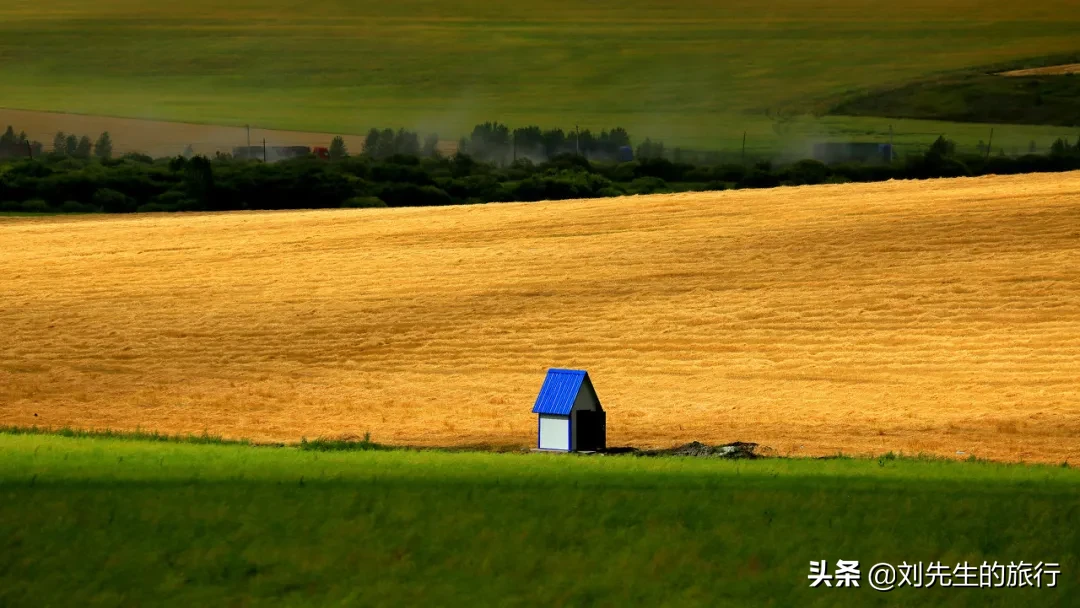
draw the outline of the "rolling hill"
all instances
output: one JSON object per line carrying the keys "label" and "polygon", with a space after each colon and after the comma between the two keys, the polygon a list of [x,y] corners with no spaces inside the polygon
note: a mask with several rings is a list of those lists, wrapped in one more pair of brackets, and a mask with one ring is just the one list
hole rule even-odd
{"label": "rolling hill", "polygon": [[588,368],[609,415],[609,445],[667,446],[688,441],[754,441],[790,455],[897,452],[1059,462],[1080,457],[1078,259],[1080,248],[1080,173],[736,191],[546,203],[410,209],[0,219],[0,241],[19,244],[0,251],[0,404],[0,424],[202,432],[267,441],[371,433],[377,441],[401,444],[531,444],[537,423],[529,411],[547,366]]}
{"label": "rolling hill", "polygon": [[[333,133],[363,133],[373,126],[403,127],[438,133],[453,141],[480,122],[494,119],[516,126],[626,128],[640,140],[647,136],[685,147],[738,149],[745,130],[749,150],[804,154],[811,139],[885,138],[893,125],[897,144],[922,145],[943,132],[965,145],[986,137],[986,128],[949,123],[835,116],[791,123],[775,120],[776,108],[799,108],[823,96],[922,77],[927,73],[1076,50],[1080,5],[1067,0],[1042,0],[1032,3],[968,0],[945,4],[915,0],[876,4],[855,0],[782,0],[773,3],[633,0],[582,3],[554,0],[512,5],[482,0],[449,3],[418,0],[391,3],[295,2],[276,0],[150,4],[128,0],[62,0],[46,3],[18,0],[0,6],[0,80],[5,84],[0,107]],[[1005,145],[1049,144],[1061,131],[1029,127],[999,128],[994,137]],[[52,131],[44,127],[32,137],[50,142]]]}

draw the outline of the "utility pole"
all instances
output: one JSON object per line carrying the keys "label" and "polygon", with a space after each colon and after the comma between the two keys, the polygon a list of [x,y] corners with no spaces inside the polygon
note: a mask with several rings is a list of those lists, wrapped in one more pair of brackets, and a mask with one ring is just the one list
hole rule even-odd
{"label": "utility pole", "polygon": [[579,125],[575,125],[575,147],[576,155],[580,157],[580,132],[578,126]]}
{"label": "utility pole", "polygon": [[247,135],[247,139],[248,155],[250,155],[251,142],[251,138],[250,125],[246,125]]}
{"label": "utility pole", "polygon": [[993,137],[994,130],[995,129],[991,128],[989,137],[989,141],[987,146],[986,157],[988,159],[990,155]]}
{"label": "utility pole", "polygon": [[263,162],[265,163],[267,162],[266,145],[266,141],[264,137],[263,142]]}
{"label": "utility pole", "polygon": [[31,143],[29,139],[27,139],[25,143],[26,143],[28,154],[28,158],[33,161],[33,152]]}
{"label": "utility pole", "polygon": [[744,131],[742,141],[742,151],[741,153],[742,163],[745,167],[746,159],[745,155],[746,141],[746,131]]}

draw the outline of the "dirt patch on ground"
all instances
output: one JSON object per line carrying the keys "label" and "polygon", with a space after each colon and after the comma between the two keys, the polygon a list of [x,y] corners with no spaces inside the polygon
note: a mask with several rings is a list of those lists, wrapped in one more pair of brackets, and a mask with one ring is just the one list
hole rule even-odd
{"label": "dirt patch on ground", "polygon": [[[89,136],[94,140],[104,131],[110,132],[116,153],[139,152],[156,157],[181,155],[189,145],[196,154],[212,155],[216,152],[231,153],[234,147],[250,145],[261,145],[265,139],[267,146],[329,146],[334,136],[340,134],[275,130],[241,126],[226,126],[77,114],[5,109],[0,108],[0,130],[11,124],[16,132],[25,131],[30,139],[40,141],[48,150],[57,131]],[[351,152],[363,151],[364,135],[341,134]],[[452,141],[442,141],[438,148],[445,154],[452,154],[458,145]]]}
{"label": "dirt patch on ground", "polygon": [[1072,64],[1066,64],[1037,68],[1014,70],[999,73],[1000,76],[1013,77],[1046,76],[1073,74],[1080,74],[1080,63],[1074,63]]}
{"label": "dirt patch on ground", "polygon": [[715,446],[696,441],[676,447],[665,449],[642,450],[634,447],[615,447],[602,451],[606,454],[616,455],[629,454],[639,456],[679,456],[703,458],[740,459],[756,459],[772,453],[768,448],[761,453],[757,452],[758,444],[754,443],[738,442]]}

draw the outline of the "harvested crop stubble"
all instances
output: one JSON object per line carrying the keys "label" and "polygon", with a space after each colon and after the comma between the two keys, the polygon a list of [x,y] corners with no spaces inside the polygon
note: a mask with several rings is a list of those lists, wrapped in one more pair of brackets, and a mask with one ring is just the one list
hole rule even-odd
{"label": "harvested crop stubble", "polygon": [[711,444],[750,440],[792,456],[895,451],[1060,462],[1080,458],[1080,175],[1071,173],[443,208],[7,219],[0,224],[0,424],[30,424],[217,434],[261,440],[371,433],[378,442],[423,444],[532,443],[536,426],[529,409],[547,366],[587,368],[609,413],[609,444],[665,448],[695,439]]}

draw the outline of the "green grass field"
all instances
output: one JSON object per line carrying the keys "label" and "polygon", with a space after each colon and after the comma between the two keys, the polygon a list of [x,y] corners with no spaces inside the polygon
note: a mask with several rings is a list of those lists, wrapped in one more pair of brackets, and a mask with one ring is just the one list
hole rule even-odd
{"label": "green grass field", "polygon": [[[676,606],[1073,605],[1080,586],[1080,472],[1072,468],[903,460],[774,460],[742,461],[435,452],[314,452],[285,448],[0,434],[0,605],[247,605],[274,601],[283,605]],[[901,589],[886,594],[868,589],[808,588],[810,560],[858,559],[865,571],[877,561],[1059,561],[1062,575],[1053,589]]]}
{"label": "green grass field", "polygon": [[[139,0],[12,0],[0,5],[0,106],[304,130],[361,133],[373,126],[404,126],[455,138],[478,122],[495,119],[514,125],[625,127],[639,137],[663,138],[672,146],[737,149],[746,130],[749,150],[802,151],[811,139],[885,138],[891,122],[901,143],[926,143],[943,132],[970,146],[987,137],[986,127],[922,121],[833,117],[780,126],[765,115],[765,109],[809,107],[814,100],[851,90],[905,81],[938,71],[1079,50],[1080,4],[1070,0],[1040,0],[1024,3],[985,0],[868,2],[864,0],[801,0],[710,2],[699,0],[602,0],[586,3],[557,0],[510,4],[485,0],[350,3],[338,1],[241,0],[146,3]],[[999,127],[994,138],[1004,146],[1025,146],[1034,138],[1043,145],[1064,134],[1059,128]]]}

